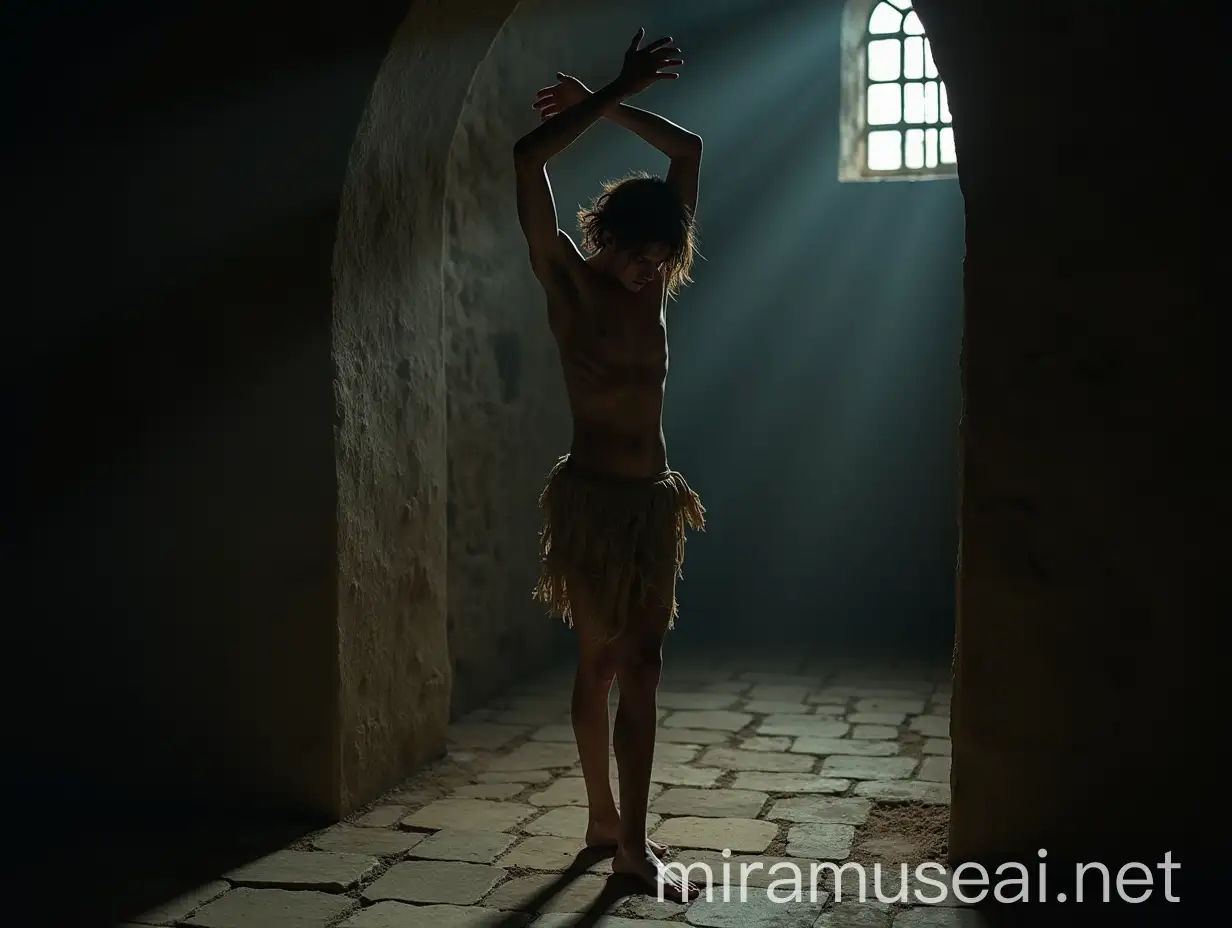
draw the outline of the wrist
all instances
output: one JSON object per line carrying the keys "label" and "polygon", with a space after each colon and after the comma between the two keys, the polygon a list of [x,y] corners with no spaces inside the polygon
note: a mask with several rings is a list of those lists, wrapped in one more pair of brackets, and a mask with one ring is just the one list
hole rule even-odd
{"label": "wrist", "polygon": [[618,77],[593,93],[605,109],[618,105],[633,94],[626,81]]}

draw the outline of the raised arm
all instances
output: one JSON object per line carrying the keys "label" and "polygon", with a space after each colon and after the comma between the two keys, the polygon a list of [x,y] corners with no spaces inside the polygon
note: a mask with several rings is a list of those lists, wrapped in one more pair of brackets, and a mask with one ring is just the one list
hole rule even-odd
{"label": "raised arm", "polygon": [[530,251],[531,262],[537,276],[552,273],[563,246],[553,195],[546,171],[547,162],[569,146],[600,118],[607,106],[620,103],[625,96],[619,78],[558,118],[545,122],[517,141],[514,150],[518,217]]}
{"label": "raised arm", "polygon": [[692,213],[696,213],[703,144],[700,136],[654,113],[623,103],[606,107],[604,114],[611,121],[629,129],[670,158],[670,164],[667,179]]}
{"label": "raised arm", "polygon": [[[601,105],[601,115],[635,133],[670,158],[668,179],[691,211],[696,211],[703,140],[700,136],[656,114],[627,104],[622,99],[607,99]],[[639,91],[657,80],[679,78],[678,72],[664,70],[683,65],[680,49],[673,45],[670,37],[661,38],[643,48],[644,30],[639,30],[626,54],[626,72],[632,62],[641,62],[642,80],[634,84]],[[540,90],[534,105],[540,112],[545,125],[550,125],[581,107],[591,107],[597,95],[575,77],[558,72],[558,84]]]}

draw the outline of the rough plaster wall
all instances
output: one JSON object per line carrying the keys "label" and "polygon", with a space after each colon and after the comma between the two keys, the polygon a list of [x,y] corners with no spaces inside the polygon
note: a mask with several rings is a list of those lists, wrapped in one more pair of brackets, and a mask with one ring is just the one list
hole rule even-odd
{"label": "rough plaster wall", "polygon": [[[537,124],[530,104],[536,90],[552,82],[557,69],[584,73],[606,57],[618,68],[621,46],[609,38],[627,27],[627,15],[557,0],[525,0],[510,17],[476,75],[459,122],[448,165],[444,286],[448,352],[449,554],[449,642],[454,665],[454,712],[465,711],[548,655],[561,640],[560,624],[529,598],[538,567],[539,493],[556,456],[567,452],[571,433],[564,387],[540,288],[531,273],[516,214],[511,150],[516,139]],[[572,231],[572,203],[558,203],[562,226]]]}
{"label": "rough plaster wall", "polygon": [[398,32],[375,84],[354,144],[344,193],[335,260],[335,351],[339,416],[337,439],[339,495],[339,632],[342,812],[367,800],[444,750],[452,679],[446,633],[446,390],[441,301],[442,217],[446,157],[471,78],[515,0],[447,4],[444,0],[416,2]]}
{"label": "rough plaster wall", "polygon": [[[1020,30],[1020,11],[983,3],[922,0],[918,4],[950,91],[967,213],[959,586],[954,692],[950,853],[955,859],[1028,860],[1043,846],[1054,874],[1059,861],[1159,861],[1169,848],[1183,861],[1210,810],[1203,789],[1216,770],[1199,761],[1189,724],[1212,700],[1197,688],[1215,676],[1198,662],[1226,659],[1203,641],[1226,570],[1226,555],[1207,541],[1226,525],[1227,483],[1212,452],[1209,423],[1224,417],[1215,305],[1204,298],[1220,265],[1201,253],[1207,241],[1184,236],[1215,221],[1201,192],[1213,185],[1182,148],[1130,152],[1111,163],[1097,149],[1069,145],[1086,134],[1090,111],[1071,90],[1084,85],[1089,100],[1113,93],[1115,62],[1131,48],[1177,58],[1157,62],[1162,74],[1187,74],[1211,59],[1186,47],[1155,46],[1153,18],[1131,10],[1116,22],[1117,36],[1094,10],[1076,10],[1067,30],[1051,30],[1043,17]],[[1163,81],[1135,106],[1197,107]],[[1042,56],[1051,63],[1040,75],[1023,68]],[[1022,137],[1048,139],[1035,149],[1021,146]]]}

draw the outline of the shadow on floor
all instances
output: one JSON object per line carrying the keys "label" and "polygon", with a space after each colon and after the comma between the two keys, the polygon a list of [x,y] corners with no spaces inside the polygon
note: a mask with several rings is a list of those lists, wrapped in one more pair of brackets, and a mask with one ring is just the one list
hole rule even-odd
{"label": "shadow on floor", "polygon": [[114,800],[106,802],[38,796],[38,806],[16,810],[16,828],[8,833],[9,850],[16,850],[0,878],[0,897],[5,900],[5,922],[37,928],[106,928],[154,908],[237,867],[279,849],[328,823],[273,816],[261,818],[247,810],[243,813],[166,798],[159,802]]}

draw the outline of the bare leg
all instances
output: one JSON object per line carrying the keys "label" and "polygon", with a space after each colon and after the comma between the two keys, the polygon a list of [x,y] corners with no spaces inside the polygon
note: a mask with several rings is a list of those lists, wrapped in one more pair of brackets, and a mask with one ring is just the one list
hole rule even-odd
{"label": "bare leg", "polygon": [[[615,847],[620,843],[621,819],[612,791],[609,768],[609,696],[617,671],[617,645],[601,640],[593,601],[577,579],[569,583],[579,644],[579,663],[573,688],[571,717],[587,795],[589,818],[585,841],[589,847]],[[658,855],[666,855],[667,849],[652,841],[651,846]]]}
{"label": "bare leg", "polygon": [[615,676],[615,664],[610,647],[605,647],[588,634],[584,626],[579,626],[579,660],[572,696],[572,722],[586,789],[589,813],[586,841],[587,846],[609,846],[614,844],[620,828],[620,819],[612,792],[609,775],[609,724],[608,699]]}
{"label": "bare leg", "polygon": [[621,817],[621,830],[612,870],[638,877],[657,893],[661,882],[665,898],[686,902],[700,894],[697,888],[666,869],[660,855],[648,840],[646,822],[651,772],[655,748],[657,721],[657,693],[662,667],[662,645],[671,607],[657,606],[642,611],[629,625],[630,637],[622,643],[617,670],[620,694],[614,732],[614,748],[618,769]]}

